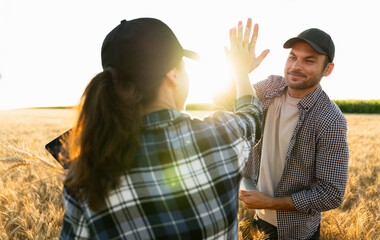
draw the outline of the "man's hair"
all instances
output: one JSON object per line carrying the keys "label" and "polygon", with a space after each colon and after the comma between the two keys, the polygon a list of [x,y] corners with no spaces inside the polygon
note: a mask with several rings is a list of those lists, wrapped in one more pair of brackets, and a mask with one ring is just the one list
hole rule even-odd
{"label": "man's hair", "polygon": [[332,62],[328,56],[326,54],[325,56],[325,60],[323,66],[323,70],[325,70],[328,64]]}

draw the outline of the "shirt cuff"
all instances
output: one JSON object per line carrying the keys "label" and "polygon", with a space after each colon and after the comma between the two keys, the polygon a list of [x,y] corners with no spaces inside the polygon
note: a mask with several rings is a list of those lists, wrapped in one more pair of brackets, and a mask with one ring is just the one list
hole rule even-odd
{"label": "shirt cuff", "polygon": [[317,213],[318,212],[314,210],[310,207],[311,205],[311,201],[310,203],[308,196],[307,198],[307,194],[306,190],[292,194],[291,196],[293,203],[294,204],[296,209],[299,211],[304,213],[313,215]]}
{"label": "shirt cuff", "polygon": [[261,103],[259,99],[254,95],[245,95],[243,96],[238,98],[235,102],[235,111],[236,111],[243,108],[248,105],[257,105],[261,106]]}

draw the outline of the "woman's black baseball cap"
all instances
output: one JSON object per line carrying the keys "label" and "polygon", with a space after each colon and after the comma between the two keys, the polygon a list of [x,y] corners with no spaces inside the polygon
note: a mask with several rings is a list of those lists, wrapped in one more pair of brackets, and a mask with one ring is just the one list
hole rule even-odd
{"label": "woman's black baseball cap", "polygon": [[179,64],[183,56],[194,59],[199,59],[198,53],[183,49],[176,36],[168,26],[160,20],[152,18],[139,18],[128,21],[124,20],[109,33],[104,40],[101,51],[102,68],[113,67],[127,75],[132,76],[156,76],[163,75]]}
{"label": "woman's black baseball cap", "polygon": [[316,51],[320,53],[328,56],[330,60],[330,62],[333,62],[334,57],[335,53],[335,46],[330,35],[323,31],[319,29],[315,28],[310,28],[300,33],[297,37],[289,39],[289,40],[284,43],[283,47],[286,48],[291,48],[295,42],[302,41],[306,42],[307,43]]}

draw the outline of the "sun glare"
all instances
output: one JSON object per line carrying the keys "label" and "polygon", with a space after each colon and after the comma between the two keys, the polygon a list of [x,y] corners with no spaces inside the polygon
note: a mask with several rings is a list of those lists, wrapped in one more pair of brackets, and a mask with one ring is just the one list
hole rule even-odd
{"label": "sun glare", "polygon": [[201,61],[199,62],[189,60],[185,60],[186,62],[186,69],[189,77],[190,83],[190,89],[188,98],[187,103],[211,103],[213,96],[223,91],[228,87],[231,80],[230,75],[229,67],[223,52],[219,53],[209,54],[213,56],[201,56]]}

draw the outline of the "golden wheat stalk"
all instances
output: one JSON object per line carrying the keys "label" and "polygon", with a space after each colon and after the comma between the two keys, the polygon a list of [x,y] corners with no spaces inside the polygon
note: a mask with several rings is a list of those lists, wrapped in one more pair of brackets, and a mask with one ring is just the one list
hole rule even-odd
{"label": "golden wheat stalk", "polygon": [[17,163],[8,168],[5,172],[3,176],[4,176],[13,170],[22,166],[29,166],[30,164],[30,162],[28,161],[23,162]]}
{"label": "golden wheat stalk", "polygon": [[15,147],[11,145],[8,145],[7,147],[17,152],[25,155],[29,157],[30,158],[36,159],[40,161],[44,164],[45,164],[50,167],[54,168],[58,167],[54,164],[49,162],[48,161],[41,158],[33,154],[21,149]]}
{"label": "golden wheat stalk", "polygon": [[25,160],[21,160],[22,162],[17,163],[11,166],[7,169],[6,169],[4,174],[3,177],[10,172],[20,167],[34,165],[38,167],[43,167],[41,168],[47,169],[62,175],[65,174],[64,170],[42,165],[23,159]]}
{"label": "golden wheat stalk", "polygon": [[27,160],[19,156],[5,156],[7,157],[0,158],[0,161],[5,162],[17,162],[23,161]]}
{"label": "golden wheat stalk", "polygon": [[[25,150],[17,148],[9,144],[7,145],[3,144],[5,143],[0,142],[0,146],[1,145],[6,148],[10,149],[24,156],[8,156],[0,159],[0,161],[9,162],[17,162],[17,163],[9,167],[5,172],[3,176],[4,177],[10,172],[20,167],[35,165],[35,166],[50,170],[56,173],[63,175],[65,174],[64,170],[61,168],[60,170],[56,165],[49,162],[40,157]],[[33,160],[37,160],[39,162],[34,162]],[[57,174],[56,175],[53,176],[57,176]]]}
{"label": "golden wheat stalk", "polygon": [[22,186],[18,187],[13,190],[18,191],[19,191],[27,187],[29,187],[35,184],[39,183],[43,181],[48,180],[54,177],[60,176],[60,174],[57,174],[44,178],[31,182],[28,184],[26,184]]}

